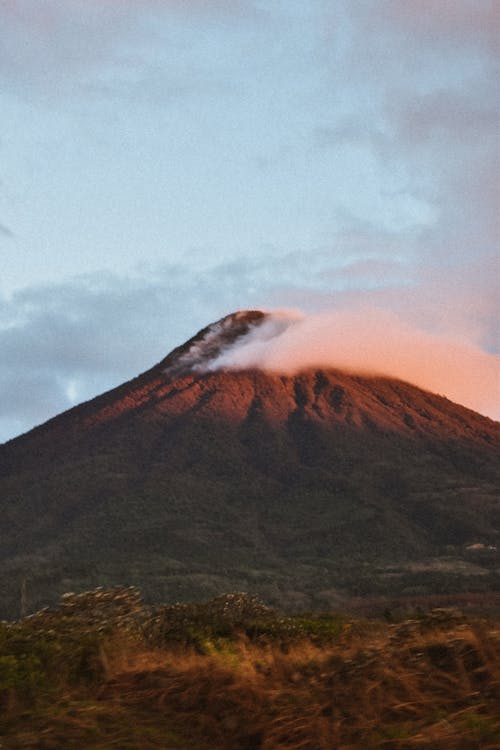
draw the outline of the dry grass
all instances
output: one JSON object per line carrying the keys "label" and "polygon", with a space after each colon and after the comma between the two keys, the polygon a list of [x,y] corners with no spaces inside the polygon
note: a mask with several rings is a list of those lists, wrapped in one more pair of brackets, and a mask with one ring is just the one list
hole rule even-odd
{"label": "dry grass", "polygon": [[304,642],[285,649],[275,646],[261,647],[241,640],[230,649],[207,655],[192,652],[172,655],[138,654],[137,659],[115,673],[103,687],[103,695],[121,706],[149,705],[153,709],[172,712],[179,726],[195,723],[203,735],[219,748],[260,748],[264,750],[331,750],[335,748],[419,748],[450,750],[500,747],[500,725],[497,711],[500,698],[500,634],[479,622],[423,631],[417,624],[408,634],[403,626],[386,628],[384,633],[342,638],[341,643],[321,648]]}
{"label": "dry grass", "polygon": [[[498,623],[477,618],[467,620],[453,612],[435,611],[423,618],[391,625],[365,621],[345,622],[342,631],[319,644],[314,635],[287,637],[275,633],[251,638],[240,624],[224,636],[204,637],[191,645],[179,640],[160,644],[127,628],[109,628],[99,637],[80,678],[58,680],[54,673],[34,694],[23,693],[21,684],[3,691],[3,713],[0,723],[0,745],[11,750],[43,748],[107,749],[220,750],[390,750],[492,750],[500,748],[500,631]],[[57,644],[68,630],[67,620],[59,632],[54,617],[50,622]]]}

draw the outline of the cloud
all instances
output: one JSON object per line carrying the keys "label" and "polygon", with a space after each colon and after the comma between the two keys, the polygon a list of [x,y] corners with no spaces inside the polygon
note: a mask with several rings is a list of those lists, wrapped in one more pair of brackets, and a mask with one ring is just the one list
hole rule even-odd
{"label": "cloud", "polygon": [[337,290],[325,306],[354,310],[368,305],[390,311],[409,324],[426,331],[470,342],[487,351],[500,354],[500,338],[499,334],[500,320],[498,305],[500,297],[500,259],[497,254],[479,256],[477,260],[467,260],[460,264],[451,262],[446,271],[431,264],[421,267],[407,266],[406,284],[403,276],[384,274],[385,283],[377,282],[378,275],[369,276],[360,284]]}
{"label": "cloud", "polygon": [[[118,94],[125,89],[127,82],[135,92],[142,78],[147,84],[151,76],[154,90],[158,87],[158,60],[170,49],[175,67],[179,66],[183,50],[178,27],[193,25],[201,28],[216,24],[254,20],[262,16],[253,3],[240,0],[216,0],[212,2],[197,0],[187,3],[176,0],[115,0],[108,2],[97,0],[43,0],[7,0],[2,6],[2,24],[0,28],[0,76],[6,87],[17,94],[38,92],[50,97],[86,92],[102,93],[116,84]],[[174,94],[184,88],[185,80],[178,81],[166,71],[162,81],[163,88],[171,86]]]}
{"label": "cloud", "polygon": [[54,377],[53,373],[35,370],[31,371],[18,372],[17,379],[9,377],[10,373],[2,368],[0,372],[0,385],[2,396],[0,403],[0,420],[12,420],[21,425],[25,422],[31,425],[46,419],[48,415],[56,413],[61,403],[65,402],[63,385]]}
{"label": "cloud", "polygon": [[495,136],[499,118],[498,109],[490,98],[491,91],[484,83],[481,87],[467,93],[463,91],[440,90],[422,94],[415,98],[401,93],[397,99],[387,103],[387,108],[397,128],[397,136],[407,144],[417,146],[435,137],[445,136],[459,143],[465,141],[466,146],[482,137]]}
{"label": "cloud", "polygon": [[[398,198],[416,202],[415,223],[400,231],[395,227],[391,243],[394,263],[367,276],[380,282],[370,284],[360,274],[362,266],[353,265],[351,279],[361,278],[359,286],[336,291],[334,305],[337,309],[355,310],[371,306],[395,313],[401,321],[416,329],[492,353],[500,353],[500,259],[498,254],[500,186],[500,150],[498,146],[499,113],[496,104],[500,8],[495,0],[478,3],[473,0],[376,0],[350,0],[326,11],[325,27],[330,29],[322,50],[337,105],[333,115],[319,123],[313,133],[314,145],[332,162],[347,149],[375,160],[382,184],[388,186],[383,195],[382,210],[389,215]],[[380,226],[361,222],[359,217],[345,215],[341,237],[351,235],[351,250],[380,244]],[[329,306],[325,297],[321,307]]]}
{"label": "cloud", "polygon": [[498,49],[499,43],[497,32],[500,15],[497,0],[482,0],[478,3],[474,0],[405,0],[381,0],[366,3],[355,0],[351,3],[355,13],[362,14],[367,24],[384,25],[405,38],[417,39],[420,44],[440,46],[444,43],[461,46],[468,45],[472,47],[483,46],[493,50]]}
{"label": "cloud", "polygon": [[14,237],[14,233],[5,225],[0,223],[0,235],[2,235],[5,237],[9,238],[13,238]]}
{"label": "cloud", "polygon": [[393,314],[378,309],[362,309],[355,311],[330,311],[315,315],[302,316],[298,313],[280,312],[271,313],[268,321],[257,327],[218,357],[211,365],[210,369],[237,369],[256,368],[277,373],[295,373],[315,367],[337,368],[355,373],[392,376],[414,384],[427,390],[445,395],[452,400],[500,419],[500,356],[491,355],[468,343],[447,337],[433,335],[405,324]]}

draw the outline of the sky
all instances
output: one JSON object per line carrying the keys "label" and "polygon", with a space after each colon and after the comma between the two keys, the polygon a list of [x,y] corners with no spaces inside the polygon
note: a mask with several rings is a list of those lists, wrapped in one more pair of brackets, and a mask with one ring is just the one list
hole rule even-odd
{"label": "sky", "polygon": [[[294,308],[312,316],[365,312],[421,337],[436,337],[477,353],[475,388],[481,388],[482,361],[497,362],[500,351],[500,264],[499,257],[500,155],[497,95],[500,4],[494,0],[36,0],[0,0],[0,441],[10,439],[61,411],[143,372],[205,325],[239,308]],[[498,420],[500,411],[493,403],[482,410]],[[431,347],[421,359],[437,356]]]}

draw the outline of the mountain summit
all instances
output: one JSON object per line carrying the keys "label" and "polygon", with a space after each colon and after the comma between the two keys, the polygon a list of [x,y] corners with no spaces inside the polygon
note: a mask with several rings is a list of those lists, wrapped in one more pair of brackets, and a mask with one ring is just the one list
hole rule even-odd
{"label": "mountain summit", "polygon": [[270,315],[258,310],[246,310],[233,313],[210,325],[199,332],[187,342],[170,353],[159,365],[170,379],[184,374],[205,372],[209,370],[218,357],[247,336],[250,331],[258,327],[265,321],[269,319]]}
{"label": "mountain summit", "polygon": [[269,314],[246,310],[228,316],[206,328],[139,377],[66,412],[0,448],[1,555],[0,574],[4,617],[19,614],[21,587],[25,607],[32,609],[48,603],[64,591],[113,584],[138,584],[150,600],[173,601],[208,597],[234,589],[255,592],[270,603],[296,608],[329,607],[356,595],[423,595],[435,593],[490,592],[498,586],[500,531],[500,424],[438,396],[392,378],[355,375],[331,369],[311,369],[294,375],[220,368],[226,354],[255,335],[273,335]]}

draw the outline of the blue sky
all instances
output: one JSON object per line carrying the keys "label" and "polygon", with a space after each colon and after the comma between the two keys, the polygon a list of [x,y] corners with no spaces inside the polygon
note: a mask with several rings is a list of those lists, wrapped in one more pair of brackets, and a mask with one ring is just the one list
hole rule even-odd
{"label": "blue sky", "polygon": [[498,278],[499,141],[496,88],[500,5],[494,0],[345,0],[334,1],[168,0],[5,0],[0,11],[0,440],[6,440],[78,401],[88,398],[147,368],[199,328],[237,307],[299,307],[310,313],[369,304],[390,311],[420,330],[465,339],[489,353],[499,353]]}

